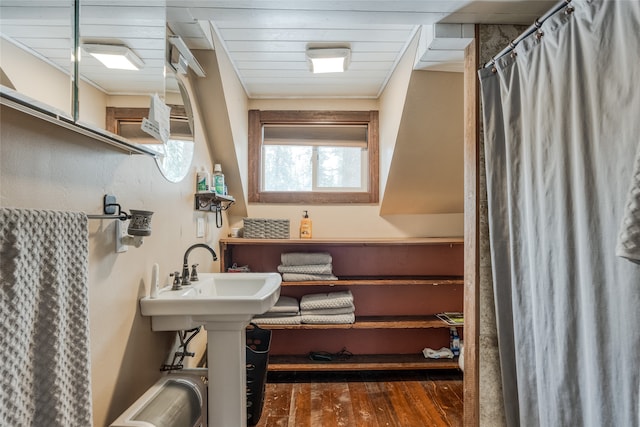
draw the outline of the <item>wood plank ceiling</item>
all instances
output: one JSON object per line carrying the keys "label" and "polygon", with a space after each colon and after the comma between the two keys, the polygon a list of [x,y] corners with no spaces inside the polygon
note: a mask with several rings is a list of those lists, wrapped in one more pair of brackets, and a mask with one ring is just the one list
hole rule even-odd
{"label": "wood plank ceiling", "polygon": [[[249,98],[378,98],[413,36],[424,26],[425,31],[438,22],[461,23],[489,22],[496,23],[531,23],[553,5],[556,1],[441,1],[427,0],[371,1],[354,0],[348,1],[288,0],[280,1],[185,0],[168,2],[168,13],[172,28],[179,32],[195,21],[209,21],[223,41],[223,47],[229,54]],[[309,71],[305,56],[305,49],[309,46],[347,46],[351,48],[351,64],[345,73],[314,74]],[[197,38],[185,32],[184,36],[188,42],[197,42]]]}
{"label": "wood plank ceiling", "polygon": [[[217,31],[250,98],[299,98],[328,97],[351,98],[378,98],[411,39],[421,30],[428,31],[435,23],[531,23],[553,5],[555,1],[381,0],[256,0],[82,0],[80,34],[82,42],[118,43],[128,46],[144,61],[145,67],[138,72],[107,70],[94,59],[82,52],[81,71],[87,80],[110,95],[121,94],[150,93],[162,86],[161,71],[164,64],[164,37],[165,15],[172,30],[182,36],[191,48],[212,48],[202,29],[202,23],[210,24]],[[3,35],[33,49],[68,72],[70,68],[71,22],[73,11],[71,0],[1,0],[0,29]],[[315,75],[309,71],[305,57],[305,48],[311,44],[325,46],[343,45],[352,48],[351,63],[346,73]]]}

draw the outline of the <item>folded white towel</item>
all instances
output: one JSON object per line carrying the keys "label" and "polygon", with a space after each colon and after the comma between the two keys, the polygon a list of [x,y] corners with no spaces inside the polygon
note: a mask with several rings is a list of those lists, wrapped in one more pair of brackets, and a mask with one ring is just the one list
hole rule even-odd
{"label": "folded white towel", "polygon": [[355,309],[354,305],[352,303],[350,307],[335,308],[317,309],[301,310],[301,314],[304,316],[307,315],[336,315],[354,313]]}
{"label": "folded white towel", "polygon": [[295,314],[299,313],[299,303],[297,299],[293,297],[285,296],[281,295],[274,306],[265,314],[275,313],[276,314],[280,314],[291,313]]}
{"label": "folded white towel", "polygon": [[296,281],[323,281],[338,280],[338,278],[332,274],[323,275],[317,274],[290,273],[282,273],[282,280],[287,282]]}
{"label": "folded white towel", "polygon": [[311,324],[350,324],[355,323],[355,313],[350,313],[348,314],[326,315],[312,314],[301,315],[302,323]]}
{"label": "folded white towel", "polygon": [[326,264],[318,264],[296,265],[292,266],[286,265],[279,265],[277,268],[278,272],[283,273],[291,273],[314,274],[332,274],[332,263]]}
{"label": "folded white towel", "polygon": [[299,265],[327,264],[332,263],[332,258],[331,254],[323,252],[315,252],[305,253],[294,252],[290,253],[281,253],[281,264],[286,266]]}
{"label": "folded white towel", "polygon": [[354,301],[353,296],[350,290],[345,291],[340,291],[327,293],[309,294],[303,296],[300,301],[300,308],[303,310],[324,309],[341,308],[354,306]]}

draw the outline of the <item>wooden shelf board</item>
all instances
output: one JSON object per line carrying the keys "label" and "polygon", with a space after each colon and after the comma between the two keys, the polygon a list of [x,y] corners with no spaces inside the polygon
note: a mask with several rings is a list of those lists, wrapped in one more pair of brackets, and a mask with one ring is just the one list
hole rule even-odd
{"label": "wooden shelf board", "polygon": [[303,282],[293,281],[289,282],[283,281],[282,286],[345,286],[392,286],[415,285],[435,286],[444,285],[464,285],[464,279],[456,277],[436,278],[416,278],[410,277],[404,278],[400,277],[386,278],[366,278],[362,277],[354,278],[340,278],[336,281],[331,280],[323,281],[301,281]]}
{"label": "wooden shelf board", "polygon": [[[451,327],[435,316],[365,316],[357,317],[355,323],[351,324],[309,324],[291,325],[259,324],[262,328],[275,330],[294,329],[390,329],[416,329],[439,328],[446,328]],[[457,327],[464,327],[460,325]]]}
{"label": "wooden shelf board", "polygon": [[270,355],[268,369],[270,371],[346,371],[369,370],[419,370],[442,369],[459,369],[457,358],[451,359],[427,359],[421,354],[412,354],[408,355],[355,355],[346,360],[340,361],[320,362],[311,360],[306,356],[292,356]]}
{"label": "wooden shelf board", "polygon": [[402,246],[431,244],[434,245],[444,245],[463,244],[465,240],[461,237],[439,237],[435,238],[372,238],[368,239],[364,238],[324,238],[302,239],[297,238],[283,239],[260,239],[238,238],[220,238],[220,244],[232,243],[235,245],[259,245],[263,244],[274,245],[311,245],[315,244],[332,245],[356,245],[360,246],[377,245],[404,245]]}

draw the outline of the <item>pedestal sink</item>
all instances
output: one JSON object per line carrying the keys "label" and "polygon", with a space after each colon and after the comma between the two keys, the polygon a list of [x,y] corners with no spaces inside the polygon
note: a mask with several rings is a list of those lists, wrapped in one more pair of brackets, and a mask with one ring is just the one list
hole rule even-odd
{"label": "pedestal sink", "polygon": [[156,331],[181,330],[203,326],[207,331],[208,375],[208,427],[247,427],[246,390],[246,371],[245,328],[254,315],[266,312],[276,303],[280,293],[281,277],[276,273],[200,273],[200,280],[175,291],[168,287],[160,290],[156,298],[144,297],[140,301],[142,315],[152,316],[152,329]]}

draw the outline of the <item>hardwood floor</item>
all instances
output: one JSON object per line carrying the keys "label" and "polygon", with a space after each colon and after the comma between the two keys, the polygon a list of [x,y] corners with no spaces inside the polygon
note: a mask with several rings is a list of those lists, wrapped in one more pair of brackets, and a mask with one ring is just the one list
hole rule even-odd
{"label": "hardwood floor", "polygon": [[263,411],[257,427],[428,427],[457,427],[463,425],[463,391],[462,374],[457,371],[399,371],[391,372],[370,371],[366,372],[315,373],[305,372],[294,373],[270,372],[267,383]]}

